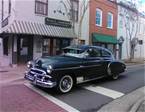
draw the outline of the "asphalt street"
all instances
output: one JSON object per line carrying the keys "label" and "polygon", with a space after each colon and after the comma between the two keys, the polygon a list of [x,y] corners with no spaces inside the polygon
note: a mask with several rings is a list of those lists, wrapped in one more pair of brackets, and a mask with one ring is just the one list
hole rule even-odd
{"label": "asphalt street", "polygon": [[[0,78],[3,80],[0,86],[0,91],[1,89],[0,96],[1,99],[0,104],[0,108],[3,112],[7,112],[12,111],[10,112],[23,111],[28,111],[32,112],[33,111],[37,112],[44,111],[50,111],[54,112],[61,111],[73,111],[78,112],[76,111],[87,112],[93,112],[98,110],[103,106],[111,102],[116,99],[125,95],[141,87],[145,86],[145,66],[143,65],[134,65],[128,67],[126,72],[120,75],[119,79],[117,80],[112,80],[109,78],[101,79],[93,81],[86,83],[80,84],[74,87],[72,91],[66,94],[59,94],[55,92],[57,91],[52,91],[52,89],[44,89],[32,86],[29,82],[23,79],[19,79],[12,81],[4,81],[4,78],[7,77],[6,75]],[[8,76],[12,75],[12,73],[9,73]]]}
{"label": "asphalt street", "polygon": [[[145,70],[145,66],[141,65],[137,66],[135,65],[131,67],[128,67],[126,72],[120,75],[119,79],[117,80],[111,80],[108,78],[92,81],[87,83],[81,84],[75,87],[74,88],[70,93],[64,94],[57,94],[51,90],[40,89],[42,90],[46,93],[60,100],[76,109],[80,111],[87,112],[97,111],[100,107],[114,100],[114,99],[112,96],[108,97],[110,95],[104,95],[104,91],[101,92],[97,92],[98,87],[101,88],[105,88],[105,90],[109,90],[119,94],[127,94],[140,87],[145,86],[145,76],[144,78]],[[92,91],[85,88],[87,87],[89,88],[93,87],[94,88],[92,89],[97,91]],[[100,91],[100,89],[98,90]]]}

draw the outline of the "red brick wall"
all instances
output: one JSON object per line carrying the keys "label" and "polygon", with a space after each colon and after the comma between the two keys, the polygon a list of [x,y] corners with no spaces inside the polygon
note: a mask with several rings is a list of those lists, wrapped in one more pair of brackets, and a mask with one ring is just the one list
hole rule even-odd
{"label": "red brick wall", "polygon": [[[111,2],[107,0],[90,0],[89,9],[90,7],[90,26],[89,30],[90,36],[91,38],[91,34],[94,32],[108,35],[116,36],[117,34],[117,6],[116,4]],[[102,10],[102,25],[101,27],[97,26],[96,25],[96,8],[98,8]],[[113,29],[111,29],[107,28],[107,13],[110,12],[113,14]],[[90,42],[91,44],[91,40],[90,38]]]}

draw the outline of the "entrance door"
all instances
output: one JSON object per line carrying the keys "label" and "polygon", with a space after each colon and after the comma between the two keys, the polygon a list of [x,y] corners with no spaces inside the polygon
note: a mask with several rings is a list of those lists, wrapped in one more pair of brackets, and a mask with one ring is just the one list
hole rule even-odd
{"label": "entrance door", "polygon": [[33,38],[28,36],[27,37],[21,36],[18,40],[18,62],[21,63],[26,63],[28,61],[33,59]]}
{"label": "entrance door", "polygon": [[72,40],[68,39],[63,39],[49,38],[44,38],[43,41],[43,56],[50,56],[57,55],[61,54],[62,48],[66,47],[66,46],[70,45],[70,41]]}

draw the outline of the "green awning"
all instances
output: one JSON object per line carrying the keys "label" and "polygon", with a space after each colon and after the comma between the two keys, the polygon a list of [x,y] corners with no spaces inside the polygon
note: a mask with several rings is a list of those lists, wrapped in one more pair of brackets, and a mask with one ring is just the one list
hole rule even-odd
{"label": "green awning", "polygon": [[96,42],[107,43],[117,44],[117,38],[115,36],[105,35],[96,33],[92,33],[92,42]]}

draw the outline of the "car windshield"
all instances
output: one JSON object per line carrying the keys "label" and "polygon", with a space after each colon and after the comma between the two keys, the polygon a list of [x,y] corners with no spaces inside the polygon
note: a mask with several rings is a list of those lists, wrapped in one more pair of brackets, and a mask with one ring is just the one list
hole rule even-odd
{"label": "car windshield", "polygon": [[72,49],[74,48],[70,49],[72,48],[68,48],[63,50],[63,55],[68,56],[76,57],[79,58],[83,58],[84,56],[84,52],[83,54],[84,51],[80,49]]}

